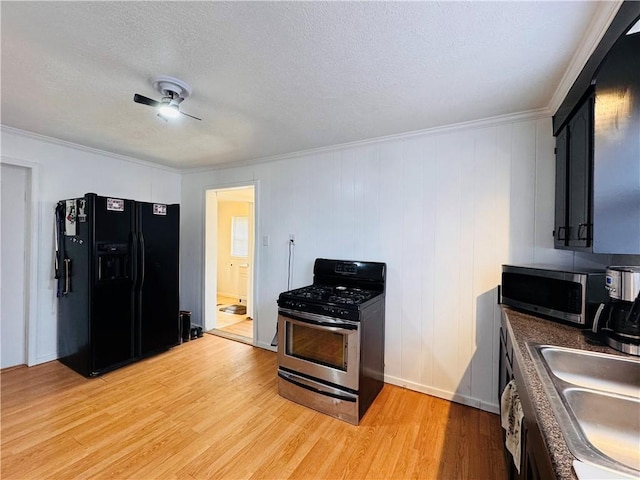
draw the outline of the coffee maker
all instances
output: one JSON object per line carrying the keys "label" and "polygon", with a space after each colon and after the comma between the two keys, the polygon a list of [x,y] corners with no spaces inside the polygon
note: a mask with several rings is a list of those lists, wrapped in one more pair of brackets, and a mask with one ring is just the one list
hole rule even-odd
{"label": "coffee maker", "polygon": [[609,296],[609,301],[600,305],[596,313],[593,325],[593,331],[602,333],[607,344],[616,350],[633,355],[640,356],[640,267],[634,266],[611,266],[606,269],[605,286]]}

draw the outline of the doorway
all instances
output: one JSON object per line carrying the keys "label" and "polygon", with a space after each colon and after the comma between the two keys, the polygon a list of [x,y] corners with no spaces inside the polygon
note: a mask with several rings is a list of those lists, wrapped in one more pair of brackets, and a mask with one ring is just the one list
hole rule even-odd
{"label": "doorway", "polygon": [[29,220],[31,215],[28,201],[31,188],[30,169],[21,166],[2,163],[0,175],[1,183],[1,223],[2,227],[1,250],[2,277],[1,314],[1,349],[0,369],[27,364],[27,332],[29,271],[28,266],[28,246],[30,242]]}
{"label": "doorway", "polygon": [[206,332],[246,343],[253,344],[255,327],[253,308],[253,294],[255,230],[255,190],[253,185],[211,189],[205,192],[205,245],[204,326]]}

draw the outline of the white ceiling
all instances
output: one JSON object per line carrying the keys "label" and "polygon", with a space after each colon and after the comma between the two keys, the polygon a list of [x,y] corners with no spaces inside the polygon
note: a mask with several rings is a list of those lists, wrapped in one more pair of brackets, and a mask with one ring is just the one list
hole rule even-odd
{"label": "white ceiling", "polygon": [[[570,1],[504,2],[16,2],[1,1],[1,121],[3,125],[177,168],[190,168],[243,161],[549,107],[577,51],[605,9],[605,2]],[[160,95],[151,87],[150,77],[167,74],[189,82],[194,92],[181,106],[181,110],[204,119],[200,122],[183,116],[176,122],[164,123],[151,108],[132,102],[134,92],[159,100]]]}

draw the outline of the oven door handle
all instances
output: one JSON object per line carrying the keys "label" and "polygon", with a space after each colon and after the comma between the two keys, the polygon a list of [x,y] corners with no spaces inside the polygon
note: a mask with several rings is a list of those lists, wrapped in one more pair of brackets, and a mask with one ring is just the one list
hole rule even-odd
{"label": "oven door handle", "polygon": [[313,392],[326,396],[349,402],[357,402],[357,395],[352,395],[346,392],[336,393],[339,390],[329,387],[322,388],[317,382],[309,381],[298,376],[279,370],[278,372],[278,376],[286,381]]}
{"label": "oven door handle", "polygon": [[280,311],[280,315],[289,319],[306,324],[310,325],[321,326],[332,331],[345,331],[343,330],[356,331],[358,328],[358,324],[353,324],[345,323],[337,321],[325,321],[317,319],[306,318],[300,315],[296,315],[289,312],[284,313],[282,309]]}

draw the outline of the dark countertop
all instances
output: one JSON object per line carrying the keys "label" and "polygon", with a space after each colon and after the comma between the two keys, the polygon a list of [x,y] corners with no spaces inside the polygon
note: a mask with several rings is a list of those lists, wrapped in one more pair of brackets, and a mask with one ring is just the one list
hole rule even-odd
{"label": "dark countertop", "polygon": [[523,379],[527,392],[535,411],[536,419],[547,447],[551,461],[559,480],[577,480],[571,464],[575,458],[570,452],[566,444],[528,350],[526,344],[527,342],[552,345],[624,356],[628,356],[607,346],[601,345],[594,345],[587,343],[579,328],[568,326],[517,311],[506,306],[502,306],[508,332],[513,344],[514,355],[522,373]]}

